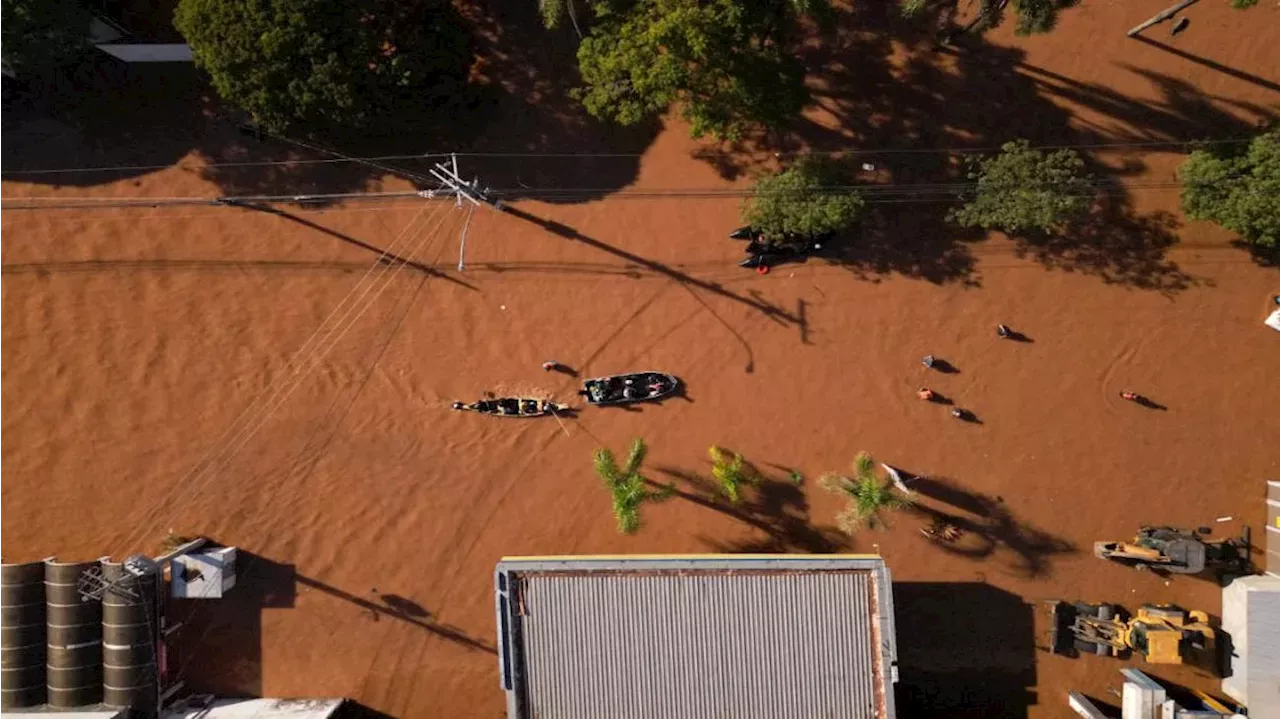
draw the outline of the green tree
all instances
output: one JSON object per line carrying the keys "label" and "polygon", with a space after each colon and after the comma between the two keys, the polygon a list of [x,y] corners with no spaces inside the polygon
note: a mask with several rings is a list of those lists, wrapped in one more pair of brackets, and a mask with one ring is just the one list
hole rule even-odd
{"label": "green tree", "polygon": [[574,0],[539,0],[539,9],[545,28],[554,29],[559,28],[565,18],[569,18],[580,40],[583,36],[578,20],[578,13]]}
{"label": "green tree", "polygon": [[731,504],[741,504],[743,487],[755,483],[756,478],[752,468],[741,454],[730,452],[716,445],[710,445],[708,452],[712,465],[712,474],[722,493]]}
{"label": "green tree", "polygon": [[454,8],[445,0],[353,0],[335,3],[328,0],[180,0],[173,21],[192,48],[196,64],[208,72],[218,95],[252,114],[256,122],[275,132],[294,126],[315,128],[342,127],[364,128],[440,102],[461,88],[471,62],[468,37]]}
{"label": "green tree", "polygon": [[968,160],[968,179],[976,181],[974,188],[965,193],[966,205],[949,213],[949,219],[962,226],[1001,230],[1012,233],[1027,230],[1051,233],[1063,230],[1072,222],[1087,214],[1095,196],[1094,179],[1084,171],[1084,162],[1077,152],[1066,149],[1050,152],[1033,149],[1025,139],[1003,144],[1000,154],[989,157],[975,157]]}
{"label": "green tree", "polygon": [[1273,250],[1280,246],[1280,130],[1273,130],[1253,138],[1244,152],[1218,154],[1205,150],[1194,151],[1179,169],[1178,174],[1182,187],[1181,199],[1183,211],[1192,218],[1212,221],[1234,232],[1255,248]]}
{"label": "green tree", "polygon": [[89,29],[92,16],[77,0],[2,0],[0,20],[0,53],[5,67],[20,77],[33,73],[42,73],[68,63],[89,47]]}
{"label": "green tree", "polygon": [[779,238],[786,234],[813,236],[845,229],[856,220],[865,206],[862,196],[848,187],[843,167],[837,163],[824,159],[805,157],[784,170],[761,178],[756,183],[753,194],[744,204],[742,216],[744,222],[770,238]]}
{"label": "green tree", "polygon": [[[1055,25],[1060,11],[1075,4],[1079,0],[979,0],[977,17],[964,30],[980,32],[994,28],[1003,22],[1007,10],[1011,5],[1015,16],[1015,34],[1022,36],[1049,32]],[[902,12],[908,17],[923,15],[932,10],[943,10],[954,12],[957,4],[957,0],[900,0]]]}
{"label": "green tree", "polygon": [[612,451],[606,448],[597,449],[593,455],[595,472],[611,492],[614,512],[619,532],[626,534],[634,534],[640,527],[640,508],[645,502],[666,500],[674,491],[674,486],[670,485],[656,491],[649,490],[647,481],[639,472],[647,452],[647,448],[642,438],[635,438],[631,444],[625,464],[619,467]]}
{"label": "green tree", "polygon": [[[826,0],[595,0],[590,3],[590,26],[578,50],[579,67],[584,85],[576,93],[591,115],[630,126],[661,114],[675,103],[690,123],[694,137],[709,134],[721,139],[737,139],[750,129],[776,129],[797,116],[810,99],[804,84],[804,66],[796,55],[797,21],[804,16],[828,26],[832,13]],[[554,0],[542,5],[544,14],[562,12],[554,8],[572,7]]]}
{"label": "green tree", "polygon": [[834,473],[827,474],[820,478],[820,483],[828,490],[845,497],[849,501],[846,509],[837,516],[837,523],[843,531],[852,534],[865,526],[875,528],[886,525],[880,515],[882,511],[900,509],[912,504],[911,499],[898,493],[890,483],[881,481],[877,476],[872,458],[867,452],[857,454],[853,465],[854,475],[850,477]]}

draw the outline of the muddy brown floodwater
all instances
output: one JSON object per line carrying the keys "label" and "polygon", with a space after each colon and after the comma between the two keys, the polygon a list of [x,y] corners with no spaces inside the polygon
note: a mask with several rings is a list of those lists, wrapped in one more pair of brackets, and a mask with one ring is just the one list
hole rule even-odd
{"label": "muddy brown floodwater", "polygon": [[[1210,136],[1254,125],[1280,108],[1280,13],[1272,6],[1231,14],[1222,2],[1196,5],[1191,30],[1173,39],[1163,25],[1148,34],[1161,45],[1125,39],[1124,31],[1165,4],[1085,2],[1066,12],[1052,36],[1016,39],[1002,28],[986,50],[930,52],[848,29],[840,47],[875,54],[887,69],[834,63],[818,76],[810,142],[892,147],[895,132],[925,146],[987,145],[1025,134],[1048,144],[1126,143],[1094,155],[1134,185],[1114,233],[1073,247],[1032,247],[998,236],[954,243],[925,221],[926,204],[889,205],[851,262],[786,265],[763,277],[737,267],[737,198],[615,196],[568,204],[516,199],[510,212],[477,211],[468,230],[466,271],[455,269],[464,214],[439,201],[383,200],[267,212],[210,206],[4,212],[3,219],[3,548],[5,561],[154,550],[167,530],[208,536],[246,552],[235,596],[200,611],[175,644],[176,665],[193,686],[234,694],[350,696],[390,716],[499,716],[503,710],[494,645],[492,567],[502,555],[749,551],[883,553],[896,578],[904,700],[911,716],[1062,717],[1070,689],[1108,700],[1124,662],[1089,656],[1075,661],[1042,653],[1045,598],[1170,603],[1220,612],[1219,588],[1190,578],[1163,579],[1093,559],[1092,541],[1131,536],[1140,524],[1210,525],[1225,535],[1262,523],[1262,482],[1280,473],[1280,451],[1266,427],[1280,403],[1278,336],[1261,324],[1280,275],[1256,264],[1213,225],[1175,220],[1174,149],[1132,144]],[[588,376],[642,368],[673,372],[687,384],[686,396],[629,410],[586,408],[570,419],[504,420],[448,411],[449,403],[491,391],[574,399],[575,378],[539,368],[551,359]],[[921,476],[921,509],[890,516],[891,528],[843,538],[833,525],[841,504],[815,481],[863,451]],[[597,446],[621,450],[637,435],[649,442],[648,476],[681,487],[671,502],[646,506],[638,535],[619,537],[589,458]],[[671,119],[632,167],[629,189],[726,188],[747,178],[696,157],[685,127]],[[6,181],[4,194],[106,197],[221,195],[191,157],[178,167],[80,187]],[[705,501],[706,447],[713,443],[742,452],[770,477],[733,511]],[[936,512],[959,517],[968,531],[947,550],[920,535]],[[908,155],[878,154],[874,162],[897,183],[930,169]],[[960,423],[914,394],[926,384],[979,420]],[[1152,668],[1154,675],[1212,691],[1218,680],[1184,669]],[[419,266],[370,265],[375,254],[352,240],[412,258]],[[927,353],[946,360],[954,372],[927,371],[918,360]],[[1158,408],[1122,401],[1121,390],[1141,392]],[[998,322],[1026,335],[1023,342],[997,338]]]}

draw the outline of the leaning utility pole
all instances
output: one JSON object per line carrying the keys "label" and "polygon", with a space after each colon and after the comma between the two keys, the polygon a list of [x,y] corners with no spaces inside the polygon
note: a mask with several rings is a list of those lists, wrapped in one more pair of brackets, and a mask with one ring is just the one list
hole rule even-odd
{"label": "leaning utility pole", "polygon": [[[462,179],[459,173],[456,153],[451,153],[449,163],[437,163],[429,171],[432,176],[454,194],[457,205],[461,209],[464,199],[471,204],[461,235],[458,270],[463,272],[466,238],[467,232],[474,209],[482,204],[488,204],[499,210],[504,209],[501,200],[494,200],[490,197],[488,188],[480,188],[477,177],[469,182]],[[437,191],[423,191],[422,196],[433,197]]]}
{"label": "leaning utility pole", "polygon": [[1197,2],[1199,0],[1181,0],[1181,1],[1157,14],[1135,27],[1128,31],[1127,36],[1133,37],[1150,27],[1170,19],[1183,9]]}

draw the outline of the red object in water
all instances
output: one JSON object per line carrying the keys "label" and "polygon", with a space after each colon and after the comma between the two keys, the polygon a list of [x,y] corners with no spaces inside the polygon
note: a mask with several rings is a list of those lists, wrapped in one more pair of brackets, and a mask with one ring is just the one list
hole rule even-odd
{"label": "red object in water", "polygon": [[767,265],[758,265],[755,271],[759,274],[764,275],[768,273],[770,269]]}
{"label": "red object in water", "polygon": [[558,363],[553,361],[549,361],[542,364],[542,369],[545,371],[550,371],[555,369],[558,367]]}

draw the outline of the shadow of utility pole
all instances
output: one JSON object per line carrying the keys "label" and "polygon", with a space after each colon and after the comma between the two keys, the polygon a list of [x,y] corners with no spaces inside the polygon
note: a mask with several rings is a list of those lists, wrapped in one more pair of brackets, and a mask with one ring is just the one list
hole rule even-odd
{"label": "shadow of utility pole", "polygon": [[446,280],[477,292],[478,288],[466,282],[439,271],[429,266],[414,260],[391,253],[381,248],[273,206],[256,203],[235,202],[232,206],[271,214],[323,233],[357,247],[376,253],[381,261],[389,264],[400,263],[429,276]]}
{"label": "shadow of utility pole", "polygon": [[488,644],[472,637],[458,629],[430,620],[429,615],[420,605],[395,595],[383,595],[387,603],[381,604],[352,594],[315,579],[299,574],[295,577],[299,584],[315,589],[348,602],[370,612],[376,617],[386,616],[413,625],[442,638],[470,649],[482,651],[496,655],[496,649]]}
{"label": "shadow of utility pole", "polygon": [[771,319],[794,324],[799,322],[799,318],[773,304],[755,297],[746,297],[730,291],[718,284],[698,279],[666,265],[635,254],[583,234],[573,228],[551,220],[545,219],[508,205],[503,208],[506,213],[538,225],[548,231],[567,239],[578,241],[595,248],[606,252],[674,280],[684,285],[696,287],[743,304],[760,312]]}
{"label": "shadow of utility pole", "polygon": [[1276,92],[1280,92],[1280,83],[1275,82],[1249,73],[1182,50],[1158,41],[1137,34],[1133,39],[1160,49],[1182,58],[1230,76]]}

